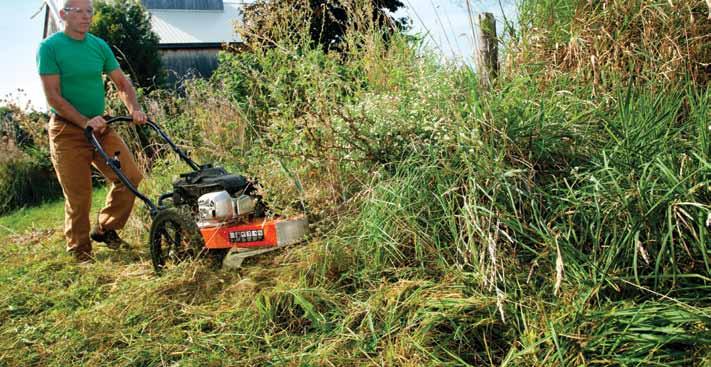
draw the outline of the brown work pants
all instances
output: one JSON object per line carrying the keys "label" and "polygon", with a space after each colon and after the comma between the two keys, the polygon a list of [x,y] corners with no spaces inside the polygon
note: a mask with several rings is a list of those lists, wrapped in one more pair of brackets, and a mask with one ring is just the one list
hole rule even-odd
{"label": "brown work pants", "polygon": [[[132,210],[135,196],[118,178],[104,160],[87,140],[82,129],[61,117],[55,115],[51,118],[48,130],[49,134],[51,158],[65,198],[65,221],[64,230],[67,243],[67,250],[77,255],[87,254],[91,253],[90,228],[90,212],[92,200],[92,189],[91,166],[93,165],[112,185],[104,206],[99,213],[98,222],[102,230],[115,230],[123,228]],[[97,136],[104,150],[112,157],[118,151],[122,172],[136,188],[143,178],[132,155],[119,135],[108,127],[103,135]]]}

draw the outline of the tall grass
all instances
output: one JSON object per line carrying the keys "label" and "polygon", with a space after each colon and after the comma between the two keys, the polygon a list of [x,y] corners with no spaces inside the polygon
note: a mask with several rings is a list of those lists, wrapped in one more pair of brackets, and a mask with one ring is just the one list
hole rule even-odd
{"label": "tall grass", "polygon": [[708,18],[709,4],[700,0],[678,1],[649,0],[573,1],[547,0],[543,1],[523,1],[521,8],[521,25],[520,42],[509,55],[515,61],[510,65],[524,65],[531,72],[544,73],[548,79],[566,75],[601,86],[607,85],[622,77],[627,80],[660,81],[667,84],[684,85],[690,78],[694,83],[705,85],[711,74],[708,64],[711,51],[708,46],[711,23]]}

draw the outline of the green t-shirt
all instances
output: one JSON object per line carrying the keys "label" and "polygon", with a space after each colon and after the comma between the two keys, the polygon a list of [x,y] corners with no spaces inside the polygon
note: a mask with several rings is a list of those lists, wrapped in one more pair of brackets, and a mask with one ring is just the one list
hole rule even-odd
{"label": "green t-shirt", "polygon": [[103,115],[105,106],[105,92],[101,73],[109,73],[120,67],[111,50],[105,41],[89,33],[80,41],[73,39],[62,32],[58,32],[41,42],[37,56],[37,64],[40,75],[47,75],[58,74],[60,78],[61,95],[65,99],[82,114],[88,118]]}

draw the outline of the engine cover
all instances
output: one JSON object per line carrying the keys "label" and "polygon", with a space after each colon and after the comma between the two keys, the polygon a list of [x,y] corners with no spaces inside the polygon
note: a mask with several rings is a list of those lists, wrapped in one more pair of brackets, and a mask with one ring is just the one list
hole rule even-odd
{"label": "engine cover", "polygon": [[254,213],[259,201],[257,197],[242,194],[236,198],[231,197],[227,191],[219,191],[201,195],[198,200],[198,212],[199,220],[197,224],[199,228],[212,227],[219,226],[238,218],[242,216],[242,220],[246,220],[248,215]]}
{"label": "engine cover", "polygon": [[198,227],[202,228],[205,227],[218,225],[223,222],[232,220],[235,216],[235,211],[232,199],[227,191],[219,191],[202,195],[198,200],[198,209],[200,221],[198,223]]}
{"label": "engine cover", "polygon": [[235,194],[248,194],[254,189],[250,181],[245,176],[228,174],[222,167],[207,167],[199,171],[182,174],[180,179],[173,183],[173,201],[174,205],[182,205],[187,204],[195,207],[198,203],[198,199],[203,195],[214,192],[225,191],[230,195],[235,196]]}

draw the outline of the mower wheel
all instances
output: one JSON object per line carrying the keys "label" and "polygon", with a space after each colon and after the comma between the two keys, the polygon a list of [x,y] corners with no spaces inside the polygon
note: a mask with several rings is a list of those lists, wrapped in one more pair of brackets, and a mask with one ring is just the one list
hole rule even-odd
{"label": "mower wheel", "polygon": [[187,260],[194,259],[201,257],[205,253],[204,242],[198,227],[191,218],[184,215],[175,209],[163,209],[155,217],[151,226],[149,244],[153,265],[156,273],[161,274],[165,269]]}

